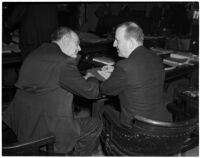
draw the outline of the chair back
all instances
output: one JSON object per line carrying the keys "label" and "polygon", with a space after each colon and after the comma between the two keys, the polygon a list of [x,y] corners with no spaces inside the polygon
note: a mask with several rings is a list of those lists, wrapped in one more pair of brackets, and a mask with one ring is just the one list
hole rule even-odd
{"label": "chair back", "polygon": [[172,155],[176,154],[180,152],[182,147],[186,141],[190,138],[191,133],[194,131],[197,126],[198,119],[196,118],[187,121],[181,122],[164,122],[156,121],[139,116],[136,116],[133,122],[133,126],[130,128],[118,125],[111,119],[108,115],[104,114],[105,121],[104,124],[104,128],[101,135],[101,139],[104,144],[104,150],[107,155],[124,156],[163,156]]}
{"label": "chair back", "polygon": [[[18,142],[8,145],[3,145],[2,150],[2,155],[5,156],[33,156],[50,155],[54,155],[54,144],[56,140],[54,135],[53,134],[49,134],[44,137],[37,139],[31,140],[27,142],[20,143]],[[43,152],[43,151],[39,149],[44,146],[45,148],[46,146],[46,151]]]}

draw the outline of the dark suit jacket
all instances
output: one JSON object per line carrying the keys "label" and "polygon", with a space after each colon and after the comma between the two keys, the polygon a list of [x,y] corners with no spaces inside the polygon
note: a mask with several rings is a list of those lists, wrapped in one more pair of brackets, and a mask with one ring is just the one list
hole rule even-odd
{"label": "dark suit jacket", "polygon": [[165,73],[161,59],[156,55],[152,53],[144,47],[140,46],[133,51],[127,59],[122,60],[117,63],[115,69],[108,80],[105,81],[101,86],[101,92],[106,95],[118,95],[120,102],[121,110],[120,119],[121,123],[125,124],[130,125],[130,121],[134,118],[134,115],[140,115],[154,120],[165,121],[170,117],[166,116],[167,112],[163,104],[163,89],[165,77]]}
{"label": "dark suit jacket", "polygon": [[76,120],[74,120],[72,110],[73,92],[87,98],[97,98],[99,91],[99,85],[97,79],[91,78],[85,80],[79,72],[77,68],[75,60],[63,54],[57,44],[51,43],[45,43],[29,55],[24,62],[21,68],[18,81],[15,85],[20,89],[18,89],[13,101],[4,114],[3,112],[3,119],[14,131],[18,137],[19,141],[26,141],[32,138],[40,137],[51,131],[56,134],[56,142],[55,146],[58,152],[67,152],[72,149],[80,134],[80,129]]}

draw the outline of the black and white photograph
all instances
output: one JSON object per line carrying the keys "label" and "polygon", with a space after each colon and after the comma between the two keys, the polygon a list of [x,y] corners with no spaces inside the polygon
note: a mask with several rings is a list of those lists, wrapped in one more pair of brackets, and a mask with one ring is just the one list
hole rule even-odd
{"label": "black and white photograph", "polygon": [[2,49],[1,70],[2,78],[1,98],[2,112],[1,116],[2,148],[1,156],[91,156],[95,157],[118,156],[146,157],[159,156],[199,157],[199,1],[95,1],[17,1],[1,0],[2,10]]}

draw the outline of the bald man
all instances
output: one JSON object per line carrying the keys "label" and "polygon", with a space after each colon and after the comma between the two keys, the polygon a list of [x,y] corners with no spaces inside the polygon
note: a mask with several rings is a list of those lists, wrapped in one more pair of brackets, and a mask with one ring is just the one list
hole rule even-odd
{"label": "bald man", "polygon": [[90,156],[98,145],[98,136],[100,135],[102,128],[102,124],[100,120],[93,118],[74,119],[72,108],[73,94],[76,94],[89,99],[92,99],[97,97],[99,93],[99,87],[98,80],[92,77],[90,73],[86,74],[86,76],[82,76],[78,70],[76,59],[78,52],[81,51],[79,38],[73,30],[65,27],[61,27],[52,34],[52,43],[45,43],[31,53],[25,60],[21,68],[16,86],[18,89],[13,101],[4,114],[3,112],[3,121],[12,128],[17,137],[20,142],[24,142],[36,138],[42,137],[51,131],[56,135],[55,151],[59,153],[67,153],[71,150],[70,155],[81,156]]}

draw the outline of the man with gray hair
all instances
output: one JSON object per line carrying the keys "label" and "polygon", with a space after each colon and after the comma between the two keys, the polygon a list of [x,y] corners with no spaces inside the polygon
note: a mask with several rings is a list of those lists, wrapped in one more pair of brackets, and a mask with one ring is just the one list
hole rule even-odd
{"label": "man with gray hair", "polygon": [[108,106],[105,106],[105,112],[113,118],[118,118],[119,120],[117,122],[126,126],[130,127],[135,115],[142,116],[153,120],[162,121],[171,121],[170,116],[166,108],[163,103],[163,90],[165,77],[165,73],[162,61],[159,57],[143,46],[144,35],[142,30],[136,23],[132,22],[125,22],[117,27],[113,46],[117,48],[118,55],[124,58],[116,63],[115,67],[113,72],[108,75],[104,82],[101,85],[101,92],[105,95],[118,96],[120,103],[121,112],[119,112]]}
{"label": "man with gray hair", "polygon": [[99,120],[92,117],[75,119],[73,115],[73,93],[89,99],[93,99],[97,97],[99,93],[99,84],[97,79],[93,78],[89,72],[84,76],[81,75],[77,67],[77,63],[76,58],[79,51],[81,51],[79,38],[73,30],[65,27],[61,27],[52,34],[52,43],[45,43],[31,53],[24,61],[19,74],[19,78],[16,84],[18,89],[14,98],[11,104],[3,114],[3,120],[14,132],[20,142],[24,142],[30,140],[44,136],[50,132],[54,133],[56,137],[55,152],[62,153],[67,153],[72,150],[70,155],[81,156],[90,156],[95,148],[98,144],[98,136],[100,135],[102,128],[102,122]]}

